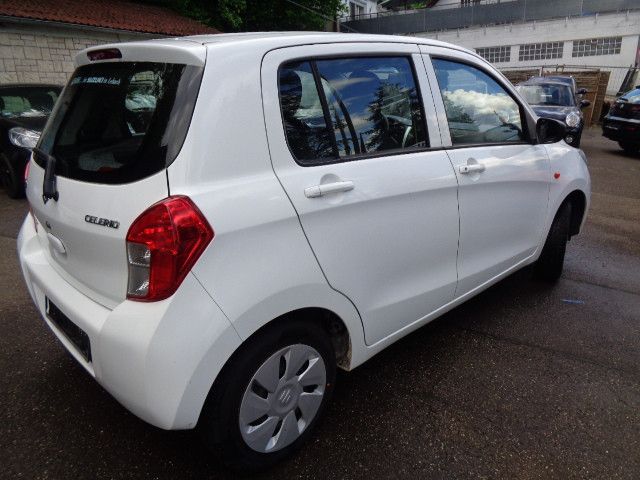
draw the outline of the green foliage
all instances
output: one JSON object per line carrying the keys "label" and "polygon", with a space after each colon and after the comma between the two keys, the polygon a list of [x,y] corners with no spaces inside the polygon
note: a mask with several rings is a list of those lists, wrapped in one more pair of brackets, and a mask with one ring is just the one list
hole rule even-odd
{"label": "green foliage", "polygon": [[268,1],[260,0],[136,0],[140,3],[146,3],[160,5],[174,10],[181,14],[199,21],[225,32],[252,31],[313,30],[324,30],[327,23],[341,13],[344,8],[340,0],[272,0]]}

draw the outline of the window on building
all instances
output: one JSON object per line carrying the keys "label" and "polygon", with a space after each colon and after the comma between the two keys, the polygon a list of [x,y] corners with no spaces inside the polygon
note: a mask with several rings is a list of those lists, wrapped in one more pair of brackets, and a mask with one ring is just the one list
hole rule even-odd
{"label": "window on building", "polygon": [[619,54],[621,50],[622,37],[604,37],[602,38],[598,38],[577,40],[573,41],[572,57],[578,57],[604,55],[612,55]]}
{"label": "window on building", "polygon": [[520,45],[519,50],[519,61],[541,60],[561,58],[563,54],[563,50],[564,42],[547,42],[545,43],[537,43]]}
{"label": "window on building", "polygon": [[494,63],[509,62],[510,60],[511,46],[500,46],[498,47],[485,47],[476,49],[476,53],[481,56],[489,62]]}
{"label": "window on building", "polygon": [[365,7],[362,5],[355,2],[349,2],[349,7],[350,15],[351,19],[355,19],[365,13]]}
{"label": "window on building", "polygon": [[[420,148],[428,146],[423,114],[410,59],[403,57],[368,57],[336,59],[289,63],[281,68],[279,73],[280,99],[288,144],[294,156],[301,165],[312,165],[331,162],[355,155],[368,155],[387,151],[391,153]],[[322,87],[318,88],[313,76],[314,64]]]}
{"label": "window on building", "polygon": [[515,143],[524,141],[523,124],[518,104],[497,81],[484,72],[472,66],[442,59],[434,59],[433,64],[444,103],[451,139],[453,145],[463,145],[507,143]]}

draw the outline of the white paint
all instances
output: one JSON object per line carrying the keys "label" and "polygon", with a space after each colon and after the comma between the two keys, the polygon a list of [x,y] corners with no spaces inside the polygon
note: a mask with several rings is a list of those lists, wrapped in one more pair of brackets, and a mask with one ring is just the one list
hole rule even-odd
{"label": "white paint", "polygon": [[[142,303],[122,299],[126,270],[124,233],[135,217],[167,192],[162,173],[129,185],[109,186],[59,180],[60,203],[43,205],[39,195],[44,171],[33,164],[28,181],[29,202],[36,213],[78,244],[84,237],[93,255],[83,255],[83,265],[65,275],[58,262],[52,260],[28,215],[18,237],[19,258],[29,291],[44,318],[44,296],[48,296],[90,337],[94,361],[86,362],[56,327],[46,322],[82,365],[127,408],[143,419],[162,428],[193,428],[214,378],[243,341],[277,317],[302,307],[327,308],[343,319],[350,336],[349,368],[354,368],[399,339],[537,258],[559,204],[575,189],[590,195],[590,179],[580,152],[563,144],[452,148],[442,100],[428,55],[440,53],[482,66],[517,99],[528,116],[534,115],[504,77],[474,54],[445,44],[416,38],[344,34],[283,34],[189,37],[194,49],[207,48],[205,73],[183,150],[166,172],[172,194],[189,195],[212,225],[216,235],[174,296],[160,302]],[[434,150],[312,167],[297,166],[285,144],[275,73],[280,62],[317,54],[406,54],[413,58]],[[323,176],[352,181],[355,188],[329,196],[306,198],[304,188],[322,183]],[[103,214],[121,219],[121,231],[90,234],[82,224],[85,213]],[[455,169],[473,155],[485,164],[485,170],[462,179]],[[146,42],[121,47],[141,58]],[[561,178],[554,181],[552,172],[561,171]],[[98,277],[107,267],[102,286]],[[492,241],[503,248],[490,248]]]}

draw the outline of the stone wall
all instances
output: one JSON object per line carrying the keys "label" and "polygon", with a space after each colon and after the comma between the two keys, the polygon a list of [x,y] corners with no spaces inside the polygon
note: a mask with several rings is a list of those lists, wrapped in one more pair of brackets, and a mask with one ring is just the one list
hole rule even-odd
{"label": "stone wall", "polygon": [[13,83],[46,83],[65,84],[74,68],[73,60],[78,51],[93,45],[131,40],[153,38],[147,35],[130,32],[124,32],[78,26],[40,22],[15,22],[3,20],[0,24],[0,84]]}

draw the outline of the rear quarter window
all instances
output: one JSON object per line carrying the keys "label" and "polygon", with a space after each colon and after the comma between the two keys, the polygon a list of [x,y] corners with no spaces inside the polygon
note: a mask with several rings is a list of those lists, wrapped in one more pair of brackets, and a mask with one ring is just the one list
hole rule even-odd
{"label": "rear quarter window", "polygon": [[[40,149],[56,158],[56,175],[88,182],[115,184],[129,183],[149,176],[167,167],[179,153],[190,123],[202,75],[203,68],[179,64],[142,62],[109,62],[79,67],[71,78],[50,118],[39,145]],[[36,161],[44,168],[44,162],[36,155]]]}

